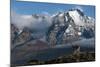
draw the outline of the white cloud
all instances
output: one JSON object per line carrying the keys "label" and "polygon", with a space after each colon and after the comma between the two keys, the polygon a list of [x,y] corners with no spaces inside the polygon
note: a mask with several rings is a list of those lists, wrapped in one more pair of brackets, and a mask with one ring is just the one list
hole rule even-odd
{"label": "white cloud", "polygon": [[11,23],[15,25],[20,29],[23,29],[25,27],[29,28],[33,29],[31,28],[38,29],[44,29],[48,26],[50,25],[50,17],[48,16],[45,17],[45,21],[44,21],[40,18],[36,19],[38,18],[35,18],[31,15],[27,15],[17,14],[16,12],[12,11],[11,12]]}
{"label": "white cloud", "polygon": [[28,25],[30,26],[32,21],[33,21],[33,19],[31,15],[22,15],[18,14],[13,11],[11,11],[11,23],[17,26],[19,29],[24,29],[22,28]]}
{"label": "white cloud", "polygon": [[50,13],[46,12],[42,12],[42,14],[46,15],[50,15]]}

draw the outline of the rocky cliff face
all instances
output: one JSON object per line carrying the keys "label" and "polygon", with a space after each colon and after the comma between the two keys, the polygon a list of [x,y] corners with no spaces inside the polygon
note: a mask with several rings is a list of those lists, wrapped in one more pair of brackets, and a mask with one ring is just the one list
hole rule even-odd
{"label": "rocky cliff face", "polygon": [[22,29],[19,29],[16,24],[15,26],[12,22],[11,29],[11,41],[12,45],[16,45],[23,44],[30,41],[31,40],[37,40],[41,39],[45,42],[46,42],[50,45],[64,44],[67,43],[78,40],[82,38],[91,38],[95,36],[95,29],[94,27],[95,21],[94,19],[90,17],[85,15],[81,10],[77,9],[70,9],[69,11],[63,12],[59,12],[56,14],[50,15],[52,16],[44,15],[36,15],[38,14],[34,15],[36,14],[32,15],[32,16],[34,20],[31,22],[28,23],[32,25],[29,25],[29,27],[27,23],[27,25],[26,24],[24,28],[24,25]]}
{"label": "rocky cliff face", "polygon": [[52,45],[59,44],[67,43],[71,41],[77,40],[81,38],[90,38],[94,37],[94,23],[95,23],[93,18],[86,16],[83,12],[78,9],[72,9],[66,12],[63,12],[59,13],[51,18],[53,18],[52,24],[48,31],[47,38],[48,42]]}

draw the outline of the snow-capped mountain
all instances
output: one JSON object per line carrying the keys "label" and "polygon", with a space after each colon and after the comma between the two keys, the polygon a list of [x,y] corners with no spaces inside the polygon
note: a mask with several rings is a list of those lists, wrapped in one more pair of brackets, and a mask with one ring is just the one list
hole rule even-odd
{"label": "snow-capped mountain", "polygon": [[[81,38],[91,38],[95,36],[95,19],[91,17],[85,15],[84,12],[78,9],[70,9],[69,11],[61,12],[55,13],[57,14],[49,15],[44,15],[34,14],[30,16],[30,19],[29,16],[27,22],[25,21],[25,25],[23,21],[22,23],[22,19],[20,23],[20,24],[16,22],[17,23],[13,23],[13,20],[11,24],[12,24],[18,28],[16,32],[16,33],[18,32],[16,40],[19,36],[21,40],[21,38],[22,38],[21,42],[23,39],[22,37],[24,36],[24,42],[28,39],[32,38],[35,39],[42,39],[42,36],[48,43],[48,44],[52,45],[59,44],[67,43],[68,42],[77,40]],[[22,16],[21,18],[23,19]],[[24,19],[25,20],[25,16]],[[26,36],[26,40],[25,38]],[[14,34],[14,31],[13,32]]]}
{"label": "snow-capped mountain", "polygon": [[81,37],[85,38],[89,38],[94,37],[95,31],[94,33],[94,28],[95,20],[94,19],[90,17],[85,15],[81,10],[77,9],[72,9],[66,12],[60,12],[57,14],[52,16],[53,22],[52,20],[52,24],[48,31],[47,36],[48,36],[47,39],[50,43],[50,44],[54,45],[55,44],[60,44],[64,42],[65,41],[66,43],[67,39],[69,41],[70,40],[71,41],[79,39]]}

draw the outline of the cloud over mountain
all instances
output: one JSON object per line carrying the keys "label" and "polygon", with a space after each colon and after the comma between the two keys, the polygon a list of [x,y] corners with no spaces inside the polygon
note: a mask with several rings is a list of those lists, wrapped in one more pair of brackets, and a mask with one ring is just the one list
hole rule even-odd
{"label": "cloud over mountain", "polygon": [[43,16],[44,15],[39,16],[34,14],[35,15],[29,15],[17,14],[16,12],[12,11],[11,12],[11,24],[17,25],[15,26],[17,27],[21,30],[26,27],[27,28],[33,29],[31,28],[35,29],[39,29],[37,28],[42,29],[46,28],[51,24],[51,20],[50,22],[51,19],[50,16],[47,15]]}

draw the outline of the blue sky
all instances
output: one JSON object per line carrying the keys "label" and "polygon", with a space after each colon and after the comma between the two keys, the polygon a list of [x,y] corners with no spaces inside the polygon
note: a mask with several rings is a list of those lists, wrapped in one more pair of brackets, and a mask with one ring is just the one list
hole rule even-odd
{"label": "blue sky", "polygon": [[51,3],[47,3],[33,2],[22,2],[21,0],[21,2],[13,0],[11,0],[11,10],[12,10],[19,14],[31,15],[32,14],[39,14],[46,13],[53,14],[59,11],[67,11],[72,8],[76,8],[77,7],[83,10],[84,13],[88,16],[95,18],[95,6],[91,5],[93,6],[87,5],[82,5],[68,4],[63,4]]}

